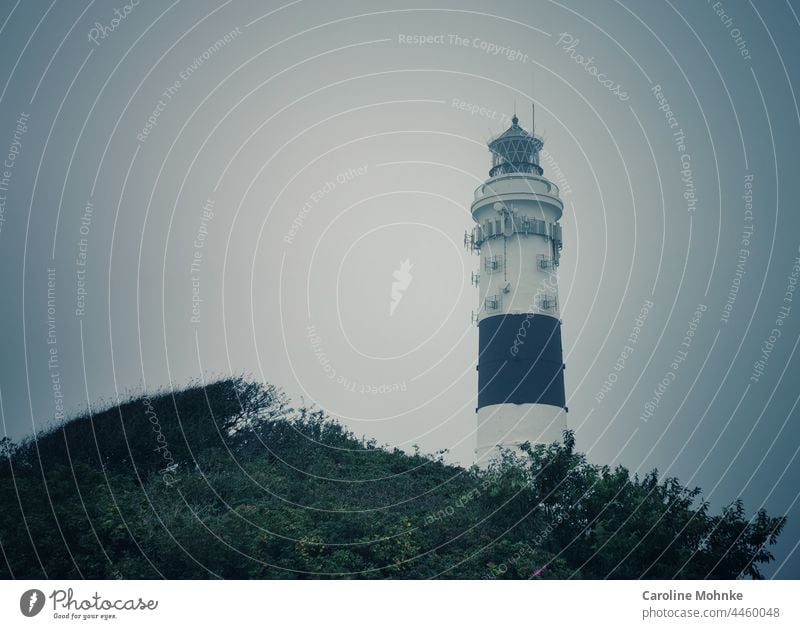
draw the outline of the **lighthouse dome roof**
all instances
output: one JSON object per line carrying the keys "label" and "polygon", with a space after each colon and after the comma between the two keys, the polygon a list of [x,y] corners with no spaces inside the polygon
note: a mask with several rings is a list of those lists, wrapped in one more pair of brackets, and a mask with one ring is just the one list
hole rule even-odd
{"label": "lighthouse dome roof", "polygon": [[519,120],[515,113],[512,119],[512,124],[507,130],[490,141],[488,145],[493,157],[492,169],[490,171],[490,176],[494,176],[516,172],[543,174],[539,165],[538,153],[543,146],[543,141],[519,125]]}

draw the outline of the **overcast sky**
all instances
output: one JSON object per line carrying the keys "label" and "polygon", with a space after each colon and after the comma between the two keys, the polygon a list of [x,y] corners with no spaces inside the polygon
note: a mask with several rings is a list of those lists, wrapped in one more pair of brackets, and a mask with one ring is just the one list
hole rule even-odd
{"label": "overcast sky", "polygon": [[[488,138],[504,130],[515,110],[526,128],[536,103],[536,132],[546,139],[542,167],[564,193],[564,247],[559,271],[569,422],[592,462],[622,464],[641,473],[654,467],[702,489],[716,507],[741,496],[751,511],[761,506],[791,516],[773,568],[779,577],[800,576],[795,545],[800,536],[797,484],[800,297],[792,302],[791,277],[800,252],[797,74],[798,10],[783,2],[635,2],[443,1],[424,9],[390,1],[284,2],[111,2],[5,2],[0,9],[0,351],[0,392],[5,433],[17,439],[88,406],[109,404],[129,394],[241,373],[281,386],[296,402],[322,407],[356,432],[402,448],[449,449],[448,460],[470,464],[475,440],[477,330],[470,321],[478,296],[469,279],[479,260],[462,247],[474,190],[489,174]],[[404,261],[411,279],[392,311],[392,284]]]}

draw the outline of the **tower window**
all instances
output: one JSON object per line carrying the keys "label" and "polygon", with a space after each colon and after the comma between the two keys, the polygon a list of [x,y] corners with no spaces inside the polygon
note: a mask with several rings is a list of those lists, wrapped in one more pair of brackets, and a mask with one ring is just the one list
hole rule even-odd
{"label": "tower window", "polygon": [[496,272],[501,269],[503,265],[503,261],[502,256],[498,255],[493,256],[489,256],[485,258],[485,270],[490,273]]}
{"label": "tower window", "polygon": [[495,311],[499,309],[501,305],[501,295],[497,294],[492,296],[487,296],[485,300],[485,309],[488,311]]}
{"label": "tower window", "polygon": [[551,258],[543,254],[539,254],[537,257],[538,267],[543,270],[551,270],[555,268],[555,261]]}
{"label": "tower window", "polygon": [[553,310],[557,310],[558,306],[558,299],[556,295],[546,295],[541,298],[540,303],[540,307],[544,310],[552,311]]}

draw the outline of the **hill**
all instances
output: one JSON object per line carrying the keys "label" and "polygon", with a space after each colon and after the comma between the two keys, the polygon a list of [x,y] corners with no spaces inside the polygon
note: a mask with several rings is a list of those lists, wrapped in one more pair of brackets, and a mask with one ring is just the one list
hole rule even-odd
{"label": "hill", "polygon": [[522,578],[760,578],[785,520],[760,511],[749,519],[738,500],[714,516],[699,498],[700,490],[686,488],[673,478],[659,479],[656,470],[639,479],[622,467],[593,466],[575,448],[574,435],[565,433],[563,442],[529,448],[523,458],[508,455],[487,471],[444,464],[440,457],[405,453],[356,437],[320,411],[292,408],[277,388],[234,378],[180,391],[132,399],[98,413],[79,417],[19,444],[0,440],[0,577],[7,578]]}

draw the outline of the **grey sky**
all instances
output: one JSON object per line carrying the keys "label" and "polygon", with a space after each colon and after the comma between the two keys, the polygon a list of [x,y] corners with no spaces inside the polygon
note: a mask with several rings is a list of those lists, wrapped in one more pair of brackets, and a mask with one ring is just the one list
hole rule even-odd
{"label": "grey sky", "polygon": [[[542,167],[565,192],[564,239],[560,284],[570,424],[592,461],[658,470],[702,487],[715,506],[742,496],[748,506],[791,515],[779,553],[786,557],[800,537],[797,386],[800,304],[785,300],[800,242],[795,165],[800,126],[796,93],[797,8],[783,2],[723,2],[723,15],[706,2],[439,2],[420,9],[393,2],[138,2],[109,30],[118,2],[26,3],[0,6],[0,157],[15,156],[0,197],[0,383],[6,432],[16,439],[50,423],[62,403],[67,414],[135,392],[241,372],[280,385],[296,400],[326,409],[356,432],[403,448],[449,449],[449,459],[469,464],[474,446],[477,333],[469,318],[478,298],[469,278],[478,261],[462,248],[473,193],[490,168],[486,140],[503,129],[514,110],[529,127],[532,94],[536,103],[536,129],[546,140]],[[412,278],[391,313],[393,275],[407,259]],[[800,565],[794,552],[777,576],[800,576]],[[53,282],[48,322],[48,268]],[[635,323],[646,303],[646,321]]]}

